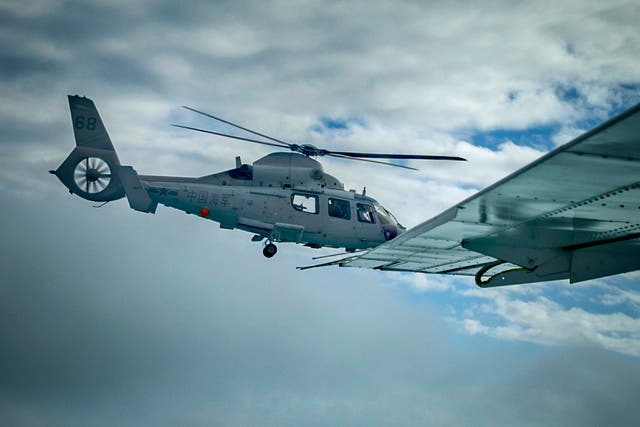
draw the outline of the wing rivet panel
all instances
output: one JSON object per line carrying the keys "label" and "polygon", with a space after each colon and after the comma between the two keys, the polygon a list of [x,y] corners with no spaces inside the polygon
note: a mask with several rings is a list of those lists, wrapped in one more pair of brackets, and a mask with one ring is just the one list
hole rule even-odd
{"label": "wing rivet panel", "polygon": [[[599,201],[604,200],[617,195],[620,195],[626,192],[640,188],[640,184],[637,183],[618,189],[613,190],[576,203],[574,201],[571,205],[546,213],[539,218],[547,218],[576,209],[583,207],[588,206]],[[618,206],[621,208],[625,208],[626,204],[619,204]],[[607,206],[607,204],[605,203],[600,206]],[[637,198],[633,199],[637,201]],[[640,205],[637,207],[640,208]]]}

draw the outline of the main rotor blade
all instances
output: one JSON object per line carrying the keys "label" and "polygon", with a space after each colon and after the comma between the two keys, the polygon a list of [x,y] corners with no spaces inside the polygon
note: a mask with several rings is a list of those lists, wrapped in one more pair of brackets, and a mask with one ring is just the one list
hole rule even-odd
{"label": "main rotor blade", "polygon": [[286,142],[252,130],[239,125],[221,118],[187,106],[183,106],[183,108],[187,109],[194,112],[205,116],[221,122],[232,126],[258,136],[268,139],[272,141],[277,142],[291,148],[292,144]]}
{"label": "main rotor blade", "polygon": [[339,154],[336,154],[332,152],[330,152],[325,155],[329,156],[347,159],[351,160],[367,162],[380,164],[390,166],[402,168],[412,170],[419,170],[419,169],[407,166],[391,163],[365,159],[356,157],[352,157]]}
{"label": "main rotor blade", "polygon": [[400,154],[371,153],[349,152],[327,151],[327,154],[335,154],[344,156],[352,158],[368,158],[391,159],[411,159],[434,160],[445,160],[462,161],[466,161],[466,159],[460,157],[454,156],[428,155]]}
{"label": "main rotor blade", "polygon": [[234,139],[250,142],[282,148],[291,148],[287,145],[278,144],[262,141],[231,135],[213,131],[209,130],[203,129],[187,126],[175,124],[170,125],[176,127],[200,132],[212,134],[229,138]]}

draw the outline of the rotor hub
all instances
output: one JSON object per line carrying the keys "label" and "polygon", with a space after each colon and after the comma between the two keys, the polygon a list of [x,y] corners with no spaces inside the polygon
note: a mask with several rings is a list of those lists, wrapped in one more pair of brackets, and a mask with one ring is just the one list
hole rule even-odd
{"label": "rotor hub", "polygon": [[109,184],[111,179],[111,170],[107,162],[101,158],[97,157],[85,157],[78,162],[74,171],[74,180],[76,185],[79,190],[89,194],[95,194],[104,191]]}
{"label": "rotor hub", "polygon": [[291,149],[293,151],[295,151],[310,157],[323,156],[327,154],[327,150],[321,149],[311,144],[301,144],[303,145],[292,144]]}
{"label": "rotor hub", "polygon": [[86,173],[86,177],[87,181],[91,182],[95,182],[99,180],[100,178],[100,172],[96,169],[88,169]]}

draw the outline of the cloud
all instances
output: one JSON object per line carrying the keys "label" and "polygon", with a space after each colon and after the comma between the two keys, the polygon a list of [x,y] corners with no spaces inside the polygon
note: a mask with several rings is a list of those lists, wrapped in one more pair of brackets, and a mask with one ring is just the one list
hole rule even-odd
{"label": "cloud", "polygon": [[[501,292],[497,290],[472,291],[462,288],[463,295],[476,301],[470,304],[466,311],[453,318],[454,322],[459,323],[463,330],[470,334],[482,334],[510,341],[523,341],[549,345],[561,345],[594,346],[634,356],[640,356],[640,318],[634,314],[617,311],[601,313],[594,313],[585,308],[562,304],[554,299],[553,293],[533,294],[523,298],[522,293]],[[613,289],[609,288],[602,300],[598,299],[598,304],[617,305],[629,301],[633,303],[637,300],[636,292],[620,289],[613,293]],[[581,298],[578,294],[588,292],[585,288],[566,292],[573,300]]]}
{"label": "cloud", "polygon": [[569,142],[586,132],[586,130],[573,127],[562,127],[553,137],[553,141],[556,146],[559,146]]}
{"label": "cloud", "polygon": [[[170,1],[3,2],[0,6],[2,75],[0,117],[0,203],[3,207],[0,300],[0,425],[84,425],[89,418],[105,425],[249,425],[326,424],[385,425],[445,424],[450,425],[638,425],[638,300],[635,275],[575,288],[544,286],[481,290],[460,279],[394,275],[352,269],[294,270],[318,252],[282,244],[277,259],[265,261],[247,234],[220,230],[211,224],[162,207],[155,216],[131,212],[123,200],[98,209],[70,195],[46,171],[59,164],[74,145],[65,94],[82,94],[94,98],[122,160],[142,173],[199,176],[232,167],[237,154],[250,163],[270,151],[168,127],[170,123],[217,126],[178,107],[190,105],[288,141],[349,150],[463,155],[469,163],[413,162],[419,173],[322,158],[326,170],[359,191],[364,187],[409,226],[425,220],[542,155],[552,144],[526,145],[527,139],[503,138],[490,147],[473,146],[473,136],[547,128],[555,144],[637,102],[639,91],[637,5],[633,2],[490,2],[462,7],[449,2],[327,3],[310,1],[298,8],[286,3],[191,2],[188,8]],[[316,132],[326,118],[349,126]]]}
{"label": "cloud", "polygon": [[[611,425],[634,424],[640,415],[635,407],[640,373],[637,362],[592,348],[540,349],[506,347],[498,341],[479,340],[484,328],[477,322],[465,322],[478,332],[472,342],[464,342],[439,315],[435,304],[408,303],[401,287],[389,286],[387,275],[353,269],[297,272],[292,267],[306,257],[293,248],[282,246],[278,264],[264,259],[243,235],[218,230],[203,222],[185,221],[179,213],[166,210],[154,216],[132,213],[121,203],[96,210],[71,197],[60,203],[56,194],[38,198],[1,195],[6,217],[2,225],[6,243],[12,248],[0,261],[7,275],[1,289],[0,326],[2,339],[0,403],[3,425],[31,423],[81,425],[92,416],[98,425],[165,425],[252,424],[271,425],[294,424],[303,419],[312,425],[341,424],[413,425],[416,421],[452,423],[459,425],[536,425],[545,420],[567,425],[583,425],[591,419],[608,419]],[[46,204],[50,221],[43,222],[35,205]],[[38,240],[24,239],[24,225],[28,225]]]}
{"label": "cloud", "polygon": [[451,282],[453,278],[445,276],[430,275],[418,274],[402,275],[402,280],[398,282],[407,285],[419,292],[441,292],[450,290],[452,286]]}

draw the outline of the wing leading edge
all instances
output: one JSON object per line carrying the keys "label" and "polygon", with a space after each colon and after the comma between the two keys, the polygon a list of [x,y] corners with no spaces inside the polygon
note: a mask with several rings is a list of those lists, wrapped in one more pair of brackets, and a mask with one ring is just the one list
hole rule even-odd
{"label": "wing leading edge", "polygon": [[415,227],[393,240],[381,245],[358,257],[346,259],[340,266],[398,271],[467,275],[475,276],[478,286],[487,287],[566,279],[572,283],[640,269],[640,104],[630,109],[553,151],[435,217]]}

